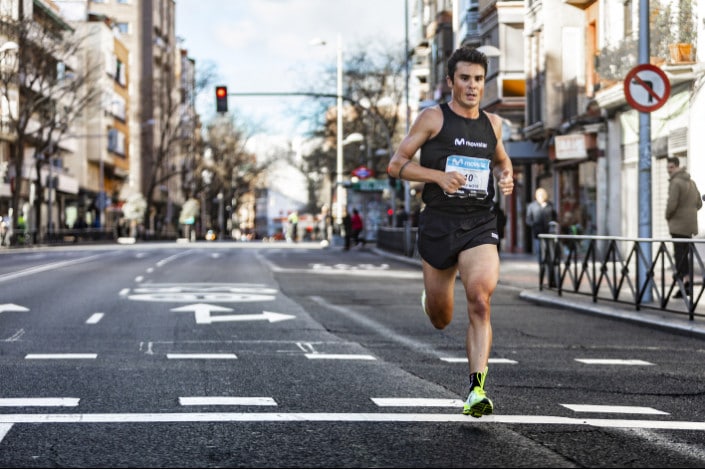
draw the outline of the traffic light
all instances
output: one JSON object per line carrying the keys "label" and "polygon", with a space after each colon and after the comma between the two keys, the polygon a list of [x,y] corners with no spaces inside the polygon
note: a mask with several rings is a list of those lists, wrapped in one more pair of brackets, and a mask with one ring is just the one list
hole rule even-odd
{"label": "traffic light", "polygon": [[228,94],[226,86],[216,86],[215,92],[216,94],[216,108],[217,112],[222,113],[228,113]]}

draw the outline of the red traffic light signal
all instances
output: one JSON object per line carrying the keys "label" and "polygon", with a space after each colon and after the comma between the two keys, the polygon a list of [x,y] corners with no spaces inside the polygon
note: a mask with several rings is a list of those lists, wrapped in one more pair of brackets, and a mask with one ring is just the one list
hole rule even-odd
{"label": "red traffic light signal", "polygon": [[227,87],[225,86],[217,86],[215,90],[216,98],[216,110],[220,113],[224,113],[228,112],[228,104],[227,100],[228,96]]}

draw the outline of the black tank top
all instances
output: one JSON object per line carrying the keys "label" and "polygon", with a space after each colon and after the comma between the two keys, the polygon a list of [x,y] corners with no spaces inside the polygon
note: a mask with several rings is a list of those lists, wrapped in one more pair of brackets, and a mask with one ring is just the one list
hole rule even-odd
{"label": "black tank top", "polygon": [[453,213],[466,213],[487,210],[492,207],[494,196],[494,179],[492,173],[492,160],[495,154],[497,140],[494,130],[488,117],[485,112],[480,111],[480,116],[476,119],[465,118],[454,113],[446,102],[439,105],[443,115],[443,122],[440,133],[422,145],[421,150],[420,162],[422,166],[445,171],[447,161],[449,156],[473,157],[490,162],[479,162],[489,168],[489,175],[487,179],[486,196],[453,197],[446,195],[439,185],[432,183],[426,183],[423,190],[422,199],[427,207]]}

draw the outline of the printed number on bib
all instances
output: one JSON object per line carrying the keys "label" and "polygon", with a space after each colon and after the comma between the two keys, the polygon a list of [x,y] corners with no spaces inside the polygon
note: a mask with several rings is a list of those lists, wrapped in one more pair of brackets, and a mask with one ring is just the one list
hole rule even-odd
{"label": "printed number on bib", "polygon": [[464,175],[466,180],[465,184],[452,194],[444,193],[450,197],[459,197],[463,198],[472,197],[480,199],[484,199],[488,194],[487,190],[490,173],[490,162],[488,159],[464,156],[452,155],[447,158],[445,172],[458,172]]}

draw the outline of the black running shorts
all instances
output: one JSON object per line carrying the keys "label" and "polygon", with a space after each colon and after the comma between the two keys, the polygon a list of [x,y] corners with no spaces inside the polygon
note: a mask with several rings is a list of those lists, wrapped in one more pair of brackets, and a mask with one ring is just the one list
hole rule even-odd
{"label": "black running shorts", "polygon": [[469,215],[465,214],[457,215],[426,208],[420,215],[417,241],[419,254],[427,262],[436,269],[448,269],[457,263],[459,252],[486,244],[497,245],[499,241],[496,217],[494,213],[481,212]]}

